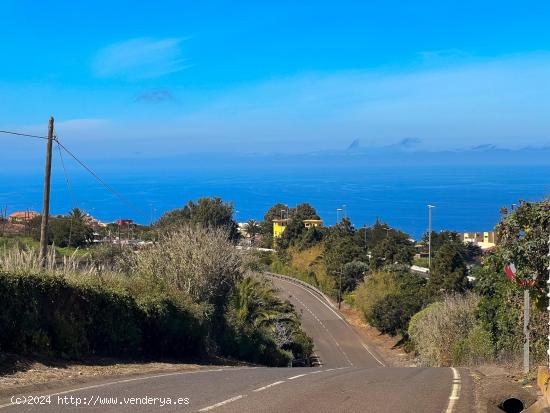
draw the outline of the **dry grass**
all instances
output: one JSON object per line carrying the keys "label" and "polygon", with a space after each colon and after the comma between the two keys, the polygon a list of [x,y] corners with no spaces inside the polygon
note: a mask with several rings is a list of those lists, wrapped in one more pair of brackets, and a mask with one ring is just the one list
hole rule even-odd
{"label": "dry grass", "polygon": [[23,250],[16,247],[4,248],[0,255],[0,269],[9,272],[19,272],[38,273],[43,271],[66,275],[73,274],[77,272],[86,275],[96,275],[97,270],[93,265],[85,265],[76,251],[71,255],[59,257],[56,253],[54,248],[49,248],[44,267],[42,267],[39,257],[39,252],[35,249]]}
{"label": "dry grass", "polygon": [[477,365],[491,360],[493,351],[489,335],[478,323],[475,316],[475,311],[479,303],[480,297],[474,294],[456,295],[445,297],[444,301],[431,304],[412,318],[409,325],[409,333],[421,363],[428,366]]}

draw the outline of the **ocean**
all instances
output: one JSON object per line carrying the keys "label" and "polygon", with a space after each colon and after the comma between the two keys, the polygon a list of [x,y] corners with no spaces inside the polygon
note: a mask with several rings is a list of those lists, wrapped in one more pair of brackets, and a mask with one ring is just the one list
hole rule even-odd
{"label": "ocean", "polygon": [[[510,206],[520,200],[541,200],[550,193],[550,166],[497,166],[469,165],[464,167],[439,165],[433,166],[414,165],[331,167],[325,165],[303,168],[286,164],[280,167],[239,164],[214,167],[197,167],[141,168],[138,161],[119,167],[101,165],[95,170],[125,201],[114,195],[87,173],[73,165],[68,169],[69,187],[60,164],[55,165],[52,181],[51,212],[55,214],[68,212],[74,205],[107,222],[122,218],[130,218],[144,225],[157,218],[165,211],[182,206],[189,200],[205,196],[217,196],[234,204],[236,219],[241,222],[253,219],[261,220],[268,207],[278,202],[293,206],[306,201],[314,206],[327,225],[335,224],[338,208],[342,208],[340,217],[346,213],[356,227],[372,224],[378,219],[404,231],[417,239],[426,231],[428,223],[427,204],[435,205],[433,212],[433,230],[476,231],[489,231],[498,222],[501,208]],[[0,171],[0,209],[7,205],[8,212],[27,209],[41,211],[43,181],[41,167],[35,166],[22,171],[15,172],[5,168]]]}

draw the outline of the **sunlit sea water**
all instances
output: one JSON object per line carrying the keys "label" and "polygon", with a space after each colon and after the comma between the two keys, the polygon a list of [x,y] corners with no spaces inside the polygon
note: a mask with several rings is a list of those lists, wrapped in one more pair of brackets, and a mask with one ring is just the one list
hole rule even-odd
{"label": "sunlit sea water", "polygon": [[[280,202],[292,206],[301,202],[309,202],[315,207],[328,225],[336,221],[336,209],[346,205],[346,212],[356,226],[371,224],[378,218],[418,238],[427,228],[427,204],[434,204],[433,225],[436,230],[478,231],[489,230],[498,222],[500,208],[522,200],[540,200],[550,193],[550,167],[470,167],[462,169],[454,167],[370,167],[325,169],[321,167],[307,169],[277,168],[249,168],[242,165],[237,168],[219,169],[214,171],[196,170],[131,172],[114,169],[101,169],[101,176],[128,201],[123,202],[85,173],[74,169],[69,171],[70,192],[60,167],[54,171],[52,183],[52,213],[65,213],[74,205],[84,209],[103,220],[110,221],[120,218],[132,218],[141,223],[147,223],[167,210],[181,206],[189,200],[204,196],[217,196],[234,203],[238,222],[252,218],[261,219],[264,213],[273,203]],[[24,173],[15,173],[5,170],[0,171],[0,208],[6,205],[9,211],[29,209],[41,210],[42,184],[41,172],[37,169]]]}

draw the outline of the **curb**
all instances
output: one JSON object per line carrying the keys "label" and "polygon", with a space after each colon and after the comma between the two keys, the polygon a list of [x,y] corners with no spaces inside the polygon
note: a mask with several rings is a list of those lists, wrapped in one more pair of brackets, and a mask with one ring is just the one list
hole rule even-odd
{"label": "curb", "polygon": [[538,401],[523,411],[523,412],[528,413],[537,413],[550,412],[550,370],[548,367],[544,367],[540,366],[538,369],[537,379],[537,383],[539,390],[541,394]]}

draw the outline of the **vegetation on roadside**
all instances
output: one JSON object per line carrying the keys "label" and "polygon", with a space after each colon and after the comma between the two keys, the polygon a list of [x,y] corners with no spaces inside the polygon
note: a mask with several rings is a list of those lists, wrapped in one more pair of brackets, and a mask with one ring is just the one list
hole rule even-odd
{"label": "vegetation on roadside", "polygon": [[259,266],[255,257],[236,248],[230,230],[224,223],[211,220],[210,213],[217,214],[216,208],[226,206],[215,201],[198,203],[217,206],[192,222],[173,222],[161,231],[157,242],[139,248],[102,246],[91,249],[87,257],[71,256],[62,258],[51,248],[44,270],[39,264],[36,249],[8,247],[0,252],[0,299],[4,304],[0,317],[0,351],[76,358],[93,355],[128,357],[159,357],[190,358],[219,355],[274,366],[286,366],[297,360],[307,364],[312,348],[311,339],[301,330],[299,316],[289,302],[281,300],[271,286],[254,272]]}
{"label": "vegetation on roadside", "polygon": [[[531,357],[536,362],[544,359],[547,324],[544,309],[547,305],[548,234],[550,229],[550,199],[540,202],[521,202],[513,212],[503,208],[501,222],[496,226],[497,248],[483,253],[477,245],[463,242],[456,232],[445,231],[432,233],[432,267],[428,278],[411,272],[411,264],[427,266],[427,234],[415,245],[407,235],[377,220],[371,227],[356,229],[346,217],[333,227],[309,229],[287,226],[282,238],[273,240],[269,221],[262,222],[262,237],[275,245],[276,252],[272,258],[262,260],[274,271],[297,277],[316,286],[337,300],[341,289],[343,301],[358,309],[366,321],[384,333],[400,337],[407,351],[415,352],[421,363],[434,366],[478,364],[484,362],[518,362],[521,358],[523,313],[523,289],[530,289],[532,298],[530,329],[531,333]],[[519,270],[512,281],[505,276],[504,267],[513,262]],[[275,217],[277,210],[287,208],[278,203],[266,213],[266,219]],[[309,214],[316,215],[315,210],[308,205]]]}

